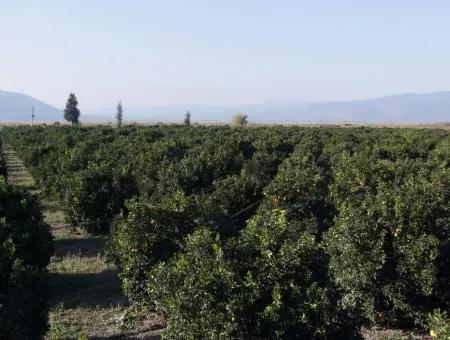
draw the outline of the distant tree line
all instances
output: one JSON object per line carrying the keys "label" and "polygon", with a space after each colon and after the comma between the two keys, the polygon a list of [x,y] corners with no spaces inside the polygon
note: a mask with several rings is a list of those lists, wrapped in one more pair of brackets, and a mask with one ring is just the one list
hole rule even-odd
{"label": "distant tree line", "polygon": [[[78,107],[78,99],[74,93],[70,93],[64,111],[64,119],[73,124],[78,124],[81,113]],[[248,123],[248,116],[243,113],[238,113],[232,117],[232,124],[236,126],[246,126]],[[119,129],[123,126],[124,112],[121,100],[117,105],[115,117],[116,125]],[[192,117],[190,109],[185,114],[183,124],[186,126],[191,126],[191,119]]]}

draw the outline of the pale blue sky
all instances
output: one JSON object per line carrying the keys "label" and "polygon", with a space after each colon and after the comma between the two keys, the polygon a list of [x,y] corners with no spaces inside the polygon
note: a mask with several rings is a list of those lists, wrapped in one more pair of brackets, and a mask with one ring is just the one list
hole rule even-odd
{"label": "pale blue sky", "polygon": [[0,0],[0,89],[26,93],[59,107],[63,106],[69,92],[74,91],[79,98],[81,107],[88,109],[102,108],[114,105],[120,98],[128,106],[179,104],[229,104],[258,103],[275,98],[288,98],[308,101],[357,99],[407,92],[429,92],[450,89],[450,1],[385,0],[371,1],[354,0],[324,1],[243,0],[201,1],[162,0],[96,1],[44,1]]}

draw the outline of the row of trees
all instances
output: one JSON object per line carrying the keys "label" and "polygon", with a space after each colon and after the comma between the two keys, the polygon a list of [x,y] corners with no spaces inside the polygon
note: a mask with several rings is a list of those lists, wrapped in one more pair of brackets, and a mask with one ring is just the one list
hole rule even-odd
{"label": "row of trees", "polygon": [[[74,93],[70,93],[64,111],[64,119],[73,124],[78,124],[81,113],[78,107],[78,99]],[[121,127],[123,123],[123,108],[120,100],[117,106],[116,117],[115,115],[117,126]]]}
{"label": "row of trees", "polygon": [[[78,102],[77,98],[74,93],[70,93],[69,97],[67,101],[65,110],[64,111],[64,119],[73,124],[79,124],[80,111],[78,107]],[[124,113],[122,103],[120,100],[117,106],[115,118],[117,127],[122,127],[123,123]],[[243,126],[248,124],[247,116],[242,113],[238,113],[233,117],[232,122],[235,126]],[[186,127],[191,125],[191,112],[188,110],[185,115],[183,123]]]}
{"label": "row of trees", "polygon": [[52,238],[48,225],[44,223],[41,209],[35,197],[24,191],[7,183],[6,178],[6,168],[3,156],[0,138],[0,339],[38,339],[43,337],[48,327],[48,277],[47,268],[52,250]]}
{"label": "row of trees", "polygon": [[47,268],[52,250],[52,238],[48,225],[43,222],[43,216],[36,198],[25,192],[6,183],[3,177],[0,177],[0,294],[0,339],[38,339],[43,337],[48,327],[48,277]]}
{"label": "row of trees", "polygon": [[2,141],[0,137],[0,177],[2,177],[6,178],[7,174],[6,160],[4,154],[2,145]]}
{"label": "row of trees", "polygon": [[6,129],[6,136],[23,158],[47,193],[60,200],[68,222],[93,232],[109,232],[108,254],[118,267],[124,290],[132,302],[159,311],[168,321],[165,336],[171,338],[271,338],[358,338],[362,326],[425,327],[427,314],[436,309],[449,311],[450,213],[450,133],[441,130],[387,129],[338,129],[286,127],[261,127],[250,129],[197,126],[189,130],[179,126],[126,126],[119,130],[106,127],[19,127]]}

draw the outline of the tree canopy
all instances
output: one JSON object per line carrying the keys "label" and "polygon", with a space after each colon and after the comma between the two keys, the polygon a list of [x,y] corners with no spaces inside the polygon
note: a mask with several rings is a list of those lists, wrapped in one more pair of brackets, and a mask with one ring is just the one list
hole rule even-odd
{"label": "tree canopy", "polygon": [[72,123],[73,124],[77,124],[79,123],[80,111],[78,108],[78,102],[77,98],[74,93],[70,93],[68,98],[67,100],[66,107],[64,111],[64,119]]}

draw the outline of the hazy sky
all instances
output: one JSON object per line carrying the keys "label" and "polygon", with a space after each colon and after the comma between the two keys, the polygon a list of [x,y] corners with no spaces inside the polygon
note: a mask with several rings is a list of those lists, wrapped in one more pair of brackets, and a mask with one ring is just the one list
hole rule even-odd
{"label": "hazy sky", "polygon": [[81,108],[93,109],[114,106],[120,98],[128,106],[176,104],[229,104],[258,103],[275,98],[288,98],[309,101],[329,99],[353,99],[405,92],[429,92],[450,89],[450,1],[381,0],[375,1],[347,0],[331,1],[238,0],[204,1],[189,0],[67,1],[42,1],[0,0],[0,89],[25,93],[59,107],[63,106],[69,92],[74,91],[79,98]]}

